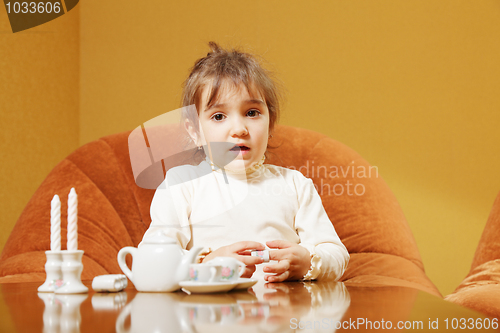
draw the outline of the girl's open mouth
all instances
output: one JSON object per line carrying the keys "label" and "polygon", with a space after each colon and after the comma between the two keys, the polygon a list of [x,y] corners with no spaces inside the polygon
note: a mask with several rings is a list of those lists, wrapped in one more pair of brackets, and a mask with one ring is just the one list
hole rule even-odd
{"label": "girl's open mouth", "polygon": [[234,151],[246,151],[250,150],[250,148],[246,146],[242,145],[241,146],[235,145],[234,147],[229,150]]}

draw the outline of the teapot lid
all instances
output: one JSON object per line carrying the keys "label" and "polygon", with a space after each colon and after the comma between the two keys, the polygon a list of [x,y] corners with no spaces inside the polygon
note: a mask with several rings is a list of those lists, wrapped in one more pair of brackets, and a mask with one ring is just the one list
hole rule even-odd
{"label": "teapot lid", "polygon": [[145,244],[177,244],[176,240],[170,237],[166,236],[162,230],[159,230],[149,237],[145,238],[142,243]]}

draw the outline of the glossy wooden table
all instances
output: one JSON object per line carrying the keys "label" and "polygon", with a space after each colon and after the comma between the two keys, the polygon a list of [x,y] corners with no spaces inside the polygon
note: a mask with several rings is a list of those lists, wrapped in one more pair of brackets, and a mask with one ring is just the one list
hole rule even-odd
{"label": "glossy wooden table", "polygon": [[187,294],[181,291],[174,293],[139,293],[130,285],[124,292],[104,294],[91,291],[87,294],[77,295],[58,295],[50,293],[38,293],[37,288],[41,283],[0,284],[0,332],[170,332],[332,332],[349,330],[370,331],[390,330],[439,331],[471,331],[496,332],[500,330],[493,328],[497,322],[478,313],[445,301],[439,298],[414,289],[402,287],[347,285],[340,283],[314,282],[310,283],[291,282],[278,284],[258,284],[248,291],[231,292],[218,294]]}

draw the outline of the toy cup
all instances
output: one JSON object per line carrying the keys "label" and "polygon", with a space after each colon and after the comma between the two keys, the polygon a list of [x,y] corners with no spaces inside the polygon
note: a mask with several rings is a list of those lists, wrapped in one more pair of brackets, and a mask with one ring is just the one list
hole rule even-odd
{"label": "toy cup", "polygon": [[228,281],[234,281],[238,280],[245,271],[246,265],[234,258],[230,257],[217,257],[207,262],[207,265],[218,265],[222,266],[221,277],[221,281],[225,282]]}
{"label": "toy cup", "polygon": [[222,266],[218,265],[210,265],[206,263],[200,264],[191,264],[189,270],[189,277],[190,281],[208,283],[221,282],[222,278]]}

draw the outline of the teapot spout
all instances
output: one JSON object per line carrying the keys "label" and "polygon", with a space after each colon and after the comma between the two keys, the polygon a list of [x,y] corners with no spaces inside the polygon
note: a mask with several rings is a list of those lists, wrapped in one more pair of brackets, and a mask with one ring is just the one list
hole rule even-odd
{"label": "teapot spout", "polygon": [[196,258],[199,253],[201,252],[202,248],[200,247],[196,247],[185,253],[178,268],[176,276],[176,280],[180,282],[180,281],[184,281],[189,279],[189,266],[191,263],[195,263]]}

